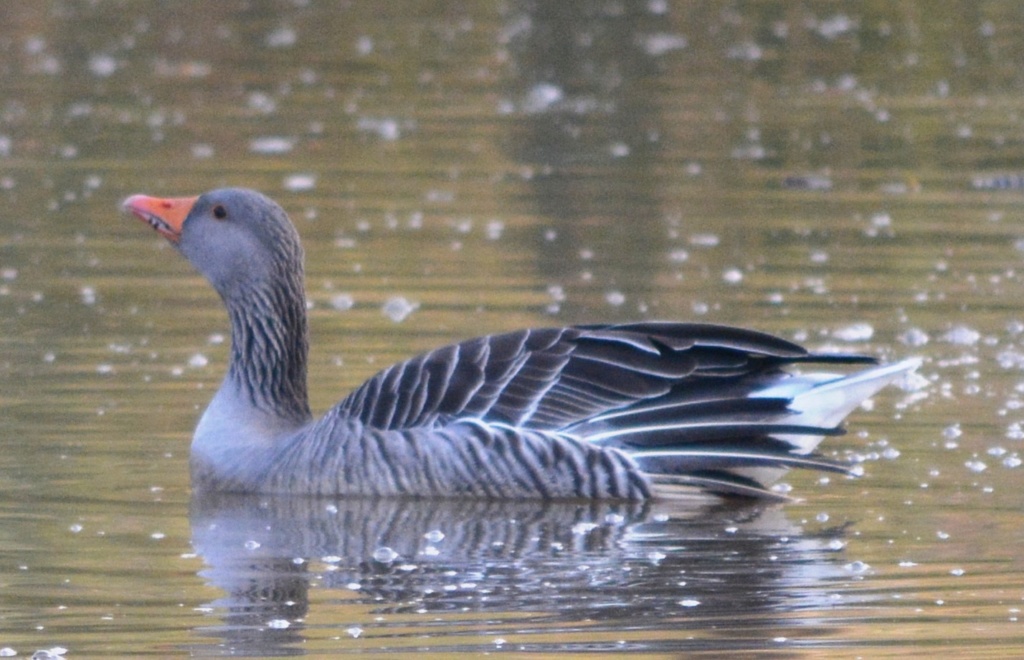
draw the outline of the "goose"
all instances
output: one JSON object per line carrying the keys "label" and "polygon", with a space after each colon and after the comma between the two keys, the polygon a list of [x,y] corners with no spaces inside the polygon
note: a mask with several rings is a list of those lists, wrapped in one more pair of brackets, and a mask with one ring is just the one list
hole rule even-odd
{"label": "goose", "polygon": [[[317,419],[311,413],[307,390],[308,344],[303,252],[296,229],[281,206],[253,189],[225,188],[186,198],[128,197],[122,207],[167,239],[218,292],[230,319],[231,345],[226,375],[196,426],[190,449],[190,473],[193,491],[320,496],[611,499],[679,498],[699,493],[752,498],[786,498],[771,486],[791,467],[851,473],[850,465],[823,457],[814,450],[825,437],[843,433],[842,420],[864,400],[918,367],[917,358],[883,366],[864,355],[813,353],[790,341],[757,331],[709,323],[652,322],[531,328],[476,338],[445,346],[383,369]],[[803,371],[810,365],[821,365],[840,372]]]}

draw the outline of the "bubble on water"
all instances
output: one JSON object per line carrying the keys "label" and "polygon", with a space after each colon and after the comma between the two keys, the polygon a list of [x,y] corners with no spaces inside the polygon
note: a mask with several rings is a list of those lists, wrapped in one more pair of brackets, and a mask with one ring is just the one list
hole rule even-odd
{"label": "bubble on water", "polygon": [[709,233],[697,233],[699,234],[694,234],[690,237],[689,241],[691,245],[703,247],[714,247],[720,244],[720,239],[717,235]]}
{"label": "bubble on water", "polygon": [[522,110],[527,113],[540,113],[546,111],[564,99],[564,93],[560,86],[549,83],[539,83],[530,90],[522,105]]}
{"label": "bubble on water", "polygon": [[397,552],[391,548],[386,546],[382,546],[375,549],[372,554],[372,558],[379,563],[388,564],[392,563],[400,556]]}
{"label": "bubble on water", "polygon": [[346,293],[340,293],[342,294],[337,294],[331,297],[330,302],[333,309],[340,311],[346,311],[352,308],[355,303],[353,296]]}
{"label": "bubble on water", "polygon": [[675,249],[669,252],[669,261],[676,263],[681,263],[687,261],[689,258],[689,252],[684,249]]}
{"label": "bubble on water", "polygon": [[642,36],[638,39],[639,43],[647,54],[653,56],[659,56],[672,51],[686,48],[688,44],[688,40],[683,36],[678,34],[664,33],[656,33]]}
{"label": "bubble on water", "polygon": [[80,290],[80,297],[83,304],[90,306],[96,304],[97,297],[95,289],[90,286],[83,286]]}
{"label": "bubble on water", "polygon": [[357,38],[355,45],[355,49],[359,55],[364,56],[371,54],[374,49],[374,42],[373,38],[367,35],[362,35]]}
{"label": "bubble on water", "polygon": [[964,465],[971,471],[976,473],[980,473],[986,470],[988,466],[982,461],[977,459],[972,459],[965,462]]}
{"label": "bubble on water", "polygon": [[609,152],[613,158],[621,158],[629,155],[631,151],[629,145],[621,142],[614,142],[609,147]]}
{"label": "bubble on water", "polygon": [[485,235],[490,240],[497,240],[501,238],[505,226],[503,221],[496,219],[492,219],[487,222],[485,226]]}
{"label": "bubble on water", "polygon": [[267,622],[267,627],[273,629],[285,629],[289,628],[291,624],[288,620],[284,619],[273,619]]}
{"label": "bubble on water", "polygon": [[284,189],[291,192],[299,192],[312,190],[316,187],[317,177],[313,174],[292,174],[284,178],[283,185]]}
{"label": "bubble on water", "polygon": [[677,602],[680,606],[689,608],[692,607],[696,607],[700,605],[702,601],[695,599],[684,599]]}
{"label": "bubble on water", "polygon": [[97,54],[90,57],[88,61],[88,67],[91,73],[98,77],[108,77],[117,71],[118,65],[117,60],[112,56],[108,54]]}
{"label": "bubble on water", "polygon": [[856,560],[845,565],[844,569],[853,574],[857,575],[866,573],[871,569],[870,565],[865,562],[858,560]]}
{"label": "bubble on water", "polygon": [[423,536],[426,540],[432,543],[437,543],[441,541],[445,538],[445,534],[442,531],[434,529],[436,530],[431,530],[425,533]]}
{"label": "bubble on water", "polygon": [[741,269],[734,267],[724,269],[722,276],[723,281],[730,284],[738,284],[744,279],[744,275]]}
{"label": "bubble on water", "polygon": [[1002,461],[1003,466],[1011,469],[1019,467],[1022,463],[1022,459],[1016,454],[1012,454],[1006,457]]}
{"label": "bubble on water", "polygon": [[275,112],[277,108],[277,102],[268,94],[260,91],[256,91],[249,94],[247,98],[247,108],[263,114],[271,114]]}
{"label": "bubble on water", "polygon": [[616,526],[622,525],[625,521],[625,517],[621,514],[615,513],[609,513],[604,516],[604,522],[609,525]]}
{"label": "bubble on water", "polygon": [[665,15],[669,10],[669,5],[668,0],[648,0],[647,6],[649,13],[656,15]]}
{"label": "bubble on water", "polygon": [[596,523],[585,521],[574,523],[571,529],[572,533],[578,536],[587,534],[598,527],[599,525]]}
{"label": "bubble on water", "polygon": [[364,632],[362,628],[358,626],[351,626],[346,628],[345,632],[353,638],[359,638],[362,634]]}
{"label": "bubble on water", "polygon": [[606,293],[605,298],[606,302],[611,305],[616,307],[621,305],[625,302],[626,298],[622,292],[614,290]]}
{"label": "bubble on water", "polygon": [[419,303],[412,302],[401,296],[394,296],[385,301],[382,307],[382,313],[395,323],[400,322],[404,320],[414,311],[419,308]]}
{"label": "bubble on water", "polygon": [[390,118],[360,117],[356,123],[356,129],[360,131],[376,134],[379,138],[389,141],[394,141],[401,137],[401,126],[398,120],[394,118]]}
{"label": "bubble on water", "polygon": [[264,40],[265,45],[270,48],[285,48],[293,46],[297,40],[297,34],[295,30],[288,26],[283,26],[274,30],[267,34]]}
{"label": "bubble on water", "polygon": [[295,139],[278,136],[262,136],[251,140],[249,144],[249,149],[254,153],[265,155],[274,155],[288,153],[295,147]]}
{"label": "bubble on water", "polygon": [[649,551],[646,556],[647,560],[653,565],[657,565],[668,556],[664,553],[659,551]]}
{"label": "bubble on water", "polygon": [[870,237],[889,236],[893,236],[892,225],[892,218],[887,212],[878,212],[870,216],[869,221],[869,227],[865,230],[865,234]]}
{"label": "bubble on water", "polygon": [[1019,369],[1024,368],[1024,353],[1012,348],[1009,348],[1000,352],[994,357],[1002,369]]}
{"label": "bubble on water", "polygon": [[918,328],[909,328],[898,336],[896,339],[905,345],[912,347],[917,347],[926,345],[930,339],[928,334],[924,331]]}
{"label": "bubble on water", "polygon": [[830,40],[834,39],[856,29],[858,25],[857,21],[843,14],[837,14],[821,20],[813,28],[824,38]]}
{"label": "bubble on water", "polygon": [[200,143],[192,145],[191,150],[192,157],[199,160],[212,158],[215,154],[215,150],[212,145],[205,143]]}
{"label": "bubble on water", "polygon": [[981,337],[980,332],[974,329],[964,325],[955,325],[942,335],[942,340],[955,345],[970,346],[977,344]]}
{"label": "bubble on water", "polygon": [[196,353],[191,356],[188,361],[188,366],[195,368],[199,368],[207,366],[209,362],[208,358],[204,355],[200,353]]}
{"label": "bubble on water", "polygon": [[839,328],[832,333],[834,338],[844,341],[851,342],[868,341],[873,337],[874,329],[870,324],[862,322],[860,323],[855,323]]}
{"label": "bubble on water", "polygon": [[726,56],[730,59],[752,62],[757,61],[763,58],[764,54],[763,48],[756,43],[748,41],[729,47],[726,52]]}

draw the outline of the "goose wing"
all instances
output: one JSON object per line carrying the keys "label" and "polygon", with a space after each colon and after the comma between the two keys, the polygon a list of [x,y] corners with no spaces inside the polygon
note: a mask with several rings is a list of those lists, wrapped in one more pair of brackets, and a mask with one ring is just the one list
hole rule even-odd
{"label": "goose wing", "polygon": [[340,403],[337,410],[377,429],[403,429],[469,418],[524,428],[556,431],[605,424],[615,413],[643,407],[645,420],[656,424],[660,402],[666,402],[664,415],[678,416],[681,407],[691,406],[719,420],[727,416],[740,424],[744,416],[760,420],[768,408],[781,413],[789,398],[748,398],[749,393],[780,377],[780,366],[800,362],[852,363],[874,361],[869,357],[845,355],[813,355],[794,343],[763,333],[716,324],[647,323],[532,329],[481,337],[446,346],[397,364],[375,375]]}

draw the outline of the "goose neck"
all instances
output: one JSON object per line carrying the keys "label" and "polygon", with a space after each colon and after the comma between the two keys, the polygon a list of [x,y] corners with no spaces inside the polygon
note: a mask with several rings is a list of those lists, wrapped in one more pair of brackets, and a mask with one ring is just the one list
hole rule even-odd
{"label": "goose neck", "polygon": [[300,284],[269,291],[252,290],[227,302],[232,331],[231,355],[227,378],[238,392],[249,399],[252,405],[263,412],[300,424],[307,422],[311,416],[308,400],[307,379],[308,336],[304,293]]}

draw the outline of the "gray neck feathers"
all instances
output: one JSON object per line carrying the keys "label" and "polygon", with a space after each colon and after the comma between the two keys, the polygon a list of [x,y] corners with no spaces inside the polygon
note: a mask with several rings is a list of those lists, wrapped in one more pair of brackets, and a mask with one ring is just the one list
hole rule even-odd
{"label": "gray neck feathers", "polygon": [[231,297],[225,300],[231,322],[232,344],[228,376],[242,394],[248,397],[257,409],[300,424],[309,420],[311,416],[308,400],[307,383],[308,337],[303,280],[301,247],[295,253],[282,256],[269,277],[247,282],[232,292]]}

